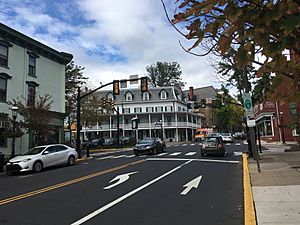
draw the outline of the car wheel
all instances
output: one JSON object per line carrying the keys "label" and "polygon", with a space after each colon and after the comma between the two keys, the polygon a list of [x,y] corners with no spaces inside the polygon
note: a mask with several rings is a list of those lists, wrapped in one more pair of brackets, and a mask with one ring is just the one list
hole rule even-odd
{"label": "car wheel", "polygon": [[74,156],[70,156],[68,159],[67,165],[68,164],[70,166],[74,165],[75,163],[75,157]]}
{"label": "car wheel", "polygon": [[166,152],[166,146],[163,146],[162,151],[162,152]]}
{"label": "car wheel", "polygon": [[34,172],[38,172],[42,171],[43,167],[43,163],[40,161],[38,161],[34,163],[33,166],[33,170]]}
{"label": "car wheel", "polygon": [[137,156],[139,155],[138,152],[135,151],[134,153],[136,157]]}

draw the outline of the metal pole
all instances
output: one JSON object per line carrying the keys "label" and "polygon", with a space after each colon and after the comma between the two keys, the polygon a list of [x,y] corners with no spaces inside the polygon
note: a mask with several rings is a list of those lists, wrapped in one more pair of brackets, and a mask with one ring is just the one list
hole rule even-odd
{"label": "metal pole", "polygon": [[119,110],[116,110],[117,116],[117,139],[118,147],[120,147],[120,136],[119,138],[120,134],[120,121],[119,123],[120,115]]}
{"label": "metal pole", "polygon": [[13,132],[12,141],[12,145],[11,158],[14,158],[15,154],[15,137],[16,123],[16,116],[13,116]]}
{"label": "metal pole", "polygon": [[285,138],[284,129],[283,118],[283,114],[281,111],[279,117],[280,115],[280,125],[281,129],[282,143],[285,144]]}
{"label": "metal pole", "polygon": [[262,152],[261,141],[260,134],[260,130],[258,126],[257,128],[257,132],[259,144],[259,149],[261,154]]}
{"label": "metal pole", "polygon": [[81,125],[80,116],[80,106],[81,108],[80,99],[81,99],[80,96],[80,87],[78,87],[77,92],[77,103],[76,107],[77,107],[76,113],[77,121],[77,129],[76,146],[76,150],[78,153],[78,158],[82,158],[80,146],[80,133],[81,127],[80,123]]}

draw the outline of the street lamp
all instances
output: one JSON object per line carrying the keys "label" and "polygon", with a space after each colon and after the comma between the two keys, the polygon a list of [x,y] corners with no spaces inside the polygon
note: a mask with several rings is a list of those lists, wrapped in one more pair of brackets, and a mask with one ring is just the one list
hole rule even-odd
{"label": "street lamp", "polygon": [[12,144],[11,158],[13,158],[15,155],[15,138],[16,124],[16,120],[18,112],[18,107],[15,105],[14,104],[11,108],[13,121],[13,129]]}

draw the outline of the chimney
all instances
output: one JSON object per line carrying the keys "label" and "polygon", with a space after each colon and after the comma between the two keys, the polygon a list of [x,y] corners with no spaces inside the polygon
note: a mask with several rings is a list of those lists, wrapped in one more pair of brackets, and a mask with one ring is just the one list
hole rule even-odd
{"label": "chimney", "polygon": [[189,88],[189,100],[192,101],[194,100],[194,91],[192,86],[190,87]]}

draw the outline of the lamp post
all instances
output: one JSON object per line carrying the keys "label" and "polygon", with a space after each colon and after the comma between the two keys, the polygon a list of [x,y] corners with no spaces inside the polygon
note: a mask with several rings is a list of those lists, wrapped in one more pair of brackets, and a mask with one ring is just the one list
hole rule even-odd
{"label": "lamp post", "polygon": [[18,112],[18,107],[15,105],[13,105],[11,109],[12,111],[13,125],[13,129],[12,144],[11,158],[13,158],[15,155],[15,136],[16,124],[16,120]]}

